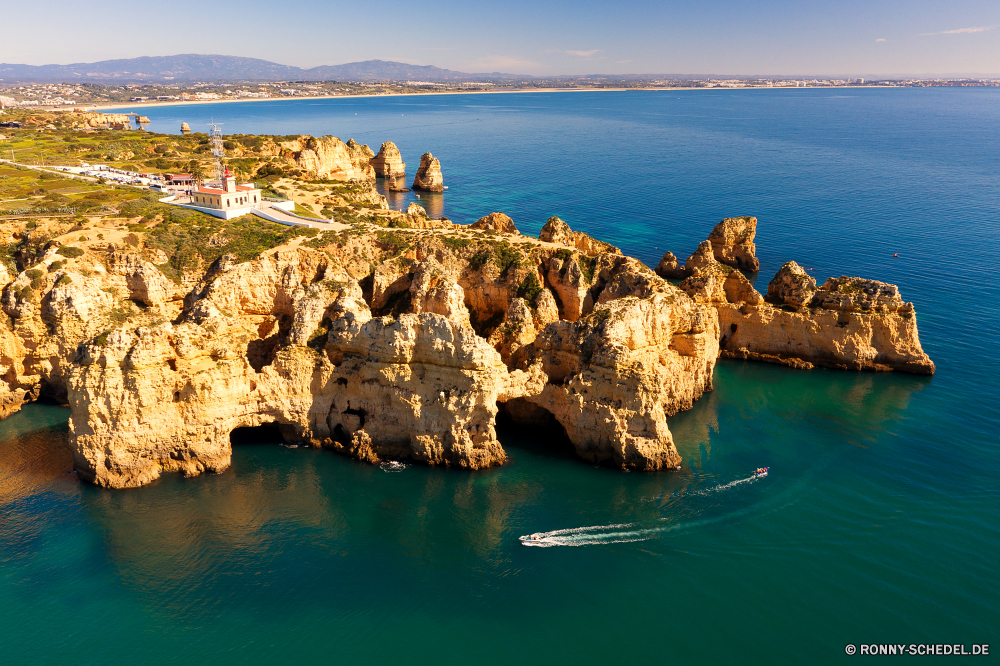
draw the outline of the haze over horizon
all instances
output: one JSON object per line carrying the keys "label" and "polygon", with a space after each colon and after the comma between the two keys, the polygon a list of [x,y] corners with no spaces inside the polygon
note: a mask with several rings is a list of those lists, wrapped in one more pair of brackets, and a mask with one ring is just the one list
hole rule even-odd
{"label": "haze over horizon", "polygon": [[786,0],[759,0],[750,4],[727,0],[707,0],[696,6],[629,0],[611,6],[590,0],[537,3],[518,0],[503,4],[442,0],[433,13],[406,6],[394,7],[391,14],[370,7],[305,0],[289,0],[277,11],[274,6],[255,0],[228,9],[182,0],[155,14],[100,14],[81,4],[54,0],[44,27],[9,31],[0,47],[0,62],[36,65],[61,64],[185,53],[212,53],[251,57],[304,68],[376,59],[439,67],[465,72],[499,72],[545,76],[600,74],[704,74],[813,76],[988,75],[1000,73],[1000,3],[975,0],[944,6],[925,0],[883,0],[876,3],[820,1],[804,5]]}

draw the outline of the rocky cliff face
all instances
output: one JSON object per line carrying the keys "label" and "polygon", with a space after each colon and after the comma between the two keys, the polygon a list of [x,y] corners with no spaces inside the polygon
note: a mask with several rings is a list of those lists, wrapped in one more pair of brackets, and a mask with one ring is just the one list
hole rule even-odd
{"label": "rocky cliff face", "polygon": [[[415,227],[393,230],[361,224],[346,232],[327,232],[303,244],[301,236],[243,260],[225,254],[209,266],[192,264],[169,279],[163,272],[172,263],[137,226],[129,239],[81,248],[23,241],[18,270],[0,270],[5,321],[0,323],[0,417],[43,393],[71,405],[69,442],[81,477],[107,487],[135,487],[172,471],[190,475],[225,469],[231,460],[230,432],[240,427],[277,423],[288,441],[330,448],[371,463],[390,458],[474,469],[502,464],[507,457],[493,427],[499,409],[520,423],[558,423],[584,460],[635,470],[671,469],[682,463],[665,420],[709,391],[718,355],[813,367],[934,372],[920,346],[912,304],[904,303],[895,286],[858,278],[831,278],[821,287],[792,261],[781,268],[763,297],[739,270],[719,261],[709,240],[686,263],[691,274],[676,288],[640,262],[552,217],[537,241],[518,235],[506,216],[491,214],[477,229],[430,219],[419,229],[419,210],[406,215]],[[361,146],[347,144],[343,150],[363,155]]]}
{"label": "rocky cliff face", "polygon": [[375,171],[370,162],[375,153],[366,145],[359,145],[352,139],[346,144],[337,137],[325,136],[317,138],[303,135],[293,140],[283,142],[279,144],[282,149],[291,152],[294,163],[299,169],[316,178],[350,181],[375,181]]}
{"label": "rocky cliff face", "polygon": [[544,242],[554,243],[574,248],[588,255],[594,255],[607,252],[621,254],[619,249],[607,243],[597,240],[583,232],[573,231],[567,223],[554,216],[549,218],[540,232],[539,239]]}
{"label": "rocky cliff face", "polygon": [[382,144],[378,153],[371,161],[376,177],[385,178],[389,189],[393,191],[408,191],[405,182],[405,164],[397,147],[392,141],[387,141]]}
{"label": "rocky cliff face", "polygon": [[520,234],[510,217],[501,212],[496,212],[481,218],[471,225],[470,228],[478,230],[491,231],[508,234]]}
{"label": "rocky cliff face", "polygon": [[745,271],[752,272],[759,272],[759,262],[755,255],[756,248],[754,243],[757,221],[756,217],[745,217],[727,218],[721,221],[711,232],[708,239],[711,243],[714,256],[720,262]]}
{"label": "rocky cliff face", "polygon": [[[114,130],[128,130],[132,129],[131,120],[131,116],[126,114],[112,114],[93,112],[83,112],[76,111],[66,116],[66,122],[68,126],[76,128],[106,128]],[[149,123],[148,118],[144,122]]]}
{"label": "rocky cliff face", "polygon": [[831,278],[818,290],[815,280],[794,262],[787,262],[769,283],[766,302],[756,293],[734,287],[727,302],[718,304],[719,320],[723,335],[721,346],[723,355],[735,358],[755,359],[801,367],[821,366],[854,370],[901,371],[919,374],[934,374],[935,367],[920,345],[913,304],[903,302],[895,285],[857,278]]}
{"label": "rocky cliff face", "polygon": [[435,192],[443,192],[444,187],[440,161],[429,152],[421,155],[421,161],[414,179],[412,187],[416,189]]}

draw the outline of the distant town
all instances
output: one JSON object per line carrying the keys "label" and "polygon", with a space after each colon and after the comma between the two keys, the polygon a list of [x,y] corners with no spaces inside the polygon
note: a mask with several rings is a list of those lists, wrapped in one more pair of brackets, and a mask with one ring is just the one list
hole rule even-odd
{"label": "distant town", "polygon": [[136,84],[105,85],[93,83],[5,83],[0,79],[0,108],[36,107],[59,108],[87,105],[91,106],[237,100],[243,99],[408,94],[440,92],[463,92],[608,89],[815,88],[858,86],[887,87],[1000,87],[1000,79],[946,78],[876,79],[854,78],[833,79],[811,78],[669,78],[580,76],[576,77],[483,80],[479,81],[420,81],[416,80],[351,82],[347,81],[220,82],[198,82],[171,84]]}

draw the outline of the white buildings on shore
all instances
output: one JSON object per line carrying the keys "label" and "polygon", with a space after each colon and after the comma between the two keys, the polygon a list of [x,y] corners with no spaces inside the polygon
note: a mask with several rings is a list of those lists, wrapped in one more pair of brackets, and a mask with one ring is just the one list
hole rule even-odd
{"label": "white buildings on shore", "polygon": [[226,169],[221,183],[215,182],[197,186],[192,192],[188,206],[218,217],[229,219],[251,213],[253,208],[262,206],[262,191],[251,185],[239,185],[230,171]]}

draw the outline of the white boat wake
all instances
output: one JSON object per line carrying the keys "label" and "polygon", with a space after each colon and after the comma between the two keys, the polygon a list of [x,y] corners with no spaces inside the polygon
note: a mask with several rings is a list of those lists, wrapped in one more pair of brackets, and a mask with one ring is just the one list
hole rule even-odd
{"label": "white boat wake", "polygon": [[[724,517],[676,524],[644,527],[636,523],[623,523],[562,529],[545,532],[539,532],[520,537],[521,544],[525,546],[538,547],[605,545],[610,544],[643,541],[665,532],[715,522],[724,519]],[[752,476],[691,493],[691,495],[708,495],[758,480],[767,475],[767,468],[755,472]]]}

